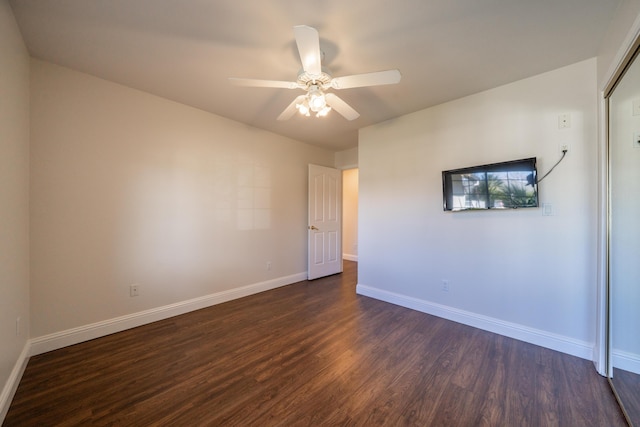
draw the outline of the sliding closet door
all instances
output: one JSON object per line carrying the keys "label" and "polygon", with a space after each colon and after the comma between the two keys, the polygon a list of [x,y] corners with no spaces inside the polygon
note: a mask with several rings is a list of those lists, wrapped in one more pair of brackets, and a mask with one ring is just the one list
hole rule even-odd
{"label": "sliding closet door", "polygon": [[610,364],[613,368],[611,381],[629,418],[635,425],[640,426],[640,60],[636,59],[627,70],[609,98],[609,192],[610,208],[609,257],[610,321]]}

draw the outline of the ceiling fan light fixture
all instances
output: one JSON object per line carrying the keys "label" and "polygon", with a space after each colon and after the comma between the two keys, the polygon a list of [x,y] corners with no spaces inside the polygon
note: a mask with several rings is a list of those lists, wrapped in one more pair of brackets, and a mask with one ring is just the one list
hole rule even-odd
{"label": "ceiling fan light fixture", "polygon": [[315,112],[319,112],[326,106],[326,102],[324,96],[325,95],[321,93],[319,94],[314,94],[310,96],[310,102],[309,100],[310,109]]}
{"label": "ceiling fan light fixture", "polygon": [[[317,117],[324,117],[333,109],[340,115],[350,121],[357,119],[361,115],[348,104],[332,92],[331,89],[343,89],[383,85],[396,84],[400,82],[401,74],[397,69],[338,77],[334,78],[328,70],[322,67],[322,61],[325,55],[320,49],[320,39],[316,29],[305,25],[298,25],[293,27],[295,39],[303,69],[298,72],[296,81],[291,82],[285,81],[237,78],[230,78],[230,82],[237,86],[275,88],[298,89],[305,91],[305,93],[296,97],[277,118],[277,120],[289,120],[297,111],[304,116],[309,116],[312,110]],[[323,93],[326,89],[329,93]]]}
{"label": "ceiling fan light fixture", "polygon": [[318,113],[317,111],[316,117],[324,117],[331,111],[331,107],[325,105],[325,107],[321,109]]}
{"label": "ceiling fan light fixture", "polygon": [[301,114],[305,116],[310,116],[310,112],[309,103],[307,98],[305,98],[302,103],[296,104],[296,107],[300,113]]}
{"label": "ceiling fan light fixture", "polygon": [[318,85],[310,85],[308,93],[308,104],[311,111],[318,113],[326,106],[326,102],[324,94]]}

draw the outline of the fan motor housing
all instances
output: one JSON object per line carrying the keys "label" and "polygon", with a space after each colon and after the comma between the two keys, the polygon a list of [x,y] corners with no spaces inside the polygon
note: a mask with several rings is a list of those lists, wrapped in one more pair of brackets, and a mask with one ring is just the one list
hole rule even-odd
{"label": "fan motor housing", "polygon": [[330,85],[332,78],[330,74],[323,70],[320,75],[311,75],[304,71],[305,70],[300,70],[299,74],[298,72],[297,83],[302,87],[308,87],[314,84],[319,85],[323,89]]}

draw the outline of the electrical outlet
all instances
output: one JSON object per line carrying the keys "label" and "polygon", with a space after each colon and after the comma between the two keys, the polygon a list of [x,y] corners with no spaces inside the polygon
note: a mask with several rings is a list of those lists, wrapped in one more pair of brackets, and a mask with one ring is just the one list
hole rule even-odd
{"label": "electrical outlet", "polygon": [[559,144],[559,153],[561,154],[566,150],[568,155],[570,148],[569,144],[563,143],[565,144]]}
{"label": "electrical outlet", "polygon": [[442,280],[442,291],[447,292],[449,292],[449,281],[447,280]]}
{"label": "electrical outlet", "polygon": [[571,115],[569,114],[562,114],[558,116],[558,129],[563,129],[570,128],[571,126]]}
{"label": "electrical outlet", "polygon": [[267,261],[266,264],[266,270],[269,271],[271,270],[272,266],[272,265],[271,261]]}
{"label": "electrical outlet", "polygon": [[139,286],[138,284],[134,284],[130,286],[130,297],[135,297],[139,296]]}

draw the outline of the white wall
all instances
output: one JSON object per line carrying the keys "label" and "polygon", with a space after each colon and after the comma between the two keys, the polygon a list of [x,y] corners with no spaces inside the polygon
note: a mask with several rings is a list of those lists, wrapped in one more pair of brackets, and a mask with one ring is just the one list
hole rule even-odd
{"label": "white wall", "polygon": [[355,147],[350,149],[341,151],[335,153],[334,156],[335,167],[339,169],[346,169],[357,168],[358,164],[358,149],[359,148]]}
{"label": "white wall", "polygon": [[611,217],[610,240],[610,267],[612,342],[613,366],[640,374],[640,296],[640,265],[636,257],[640,252],[640,192],[640,144],[634,144],[634,136],[640,135],[640,114],[634,116],[632,110],[633,101],[640,103],[640,62],[637,58],[610,98],[610,111]]}
{"label": "white wall", "polygon": [[[29,57],[10,7],[5,0],[0,0],[0,7],[0,423],[4,417],[22,371],[25,358],[24,352],[29,334],[29,199]],[[20,318],[20,333],[16,336],[16,318]]]}
{"label": "white wall", "polygon": [[[100,322],[273,280],[295,278],[306,272],[307,163],[333,166],[333,153],[259,130],[214,115],[42,61],[32,59],[31,138],[31,178],[32,336],[37,338]],[[140,285],[140,297],[130,298],[129,285]]]}
{"label": "white wall", "polygon": [[343,199],[342,237],[343,259],[354,261],[358,261],[358,169],[348,169],[343,171],[342,181],[343,189]]}
{"label": "white wall", "polygon": [[[595,335],[596,282],[597,169],[596,60],[593,59],[362,129],[359,146],[359,293],[408,306],[590,359]],[[552,203],[554,216],[543,216],[541,208],[503,211],[443,212],[441,170],[537,156],[540,176],[560,158],[560,144],[570,144],[570,150],[565,160],[539,185],[540,203]],[[559,114],[571,114],[571,128],[558,129]],[[442,280],[449,280],[449,292],[442,291]]]}

